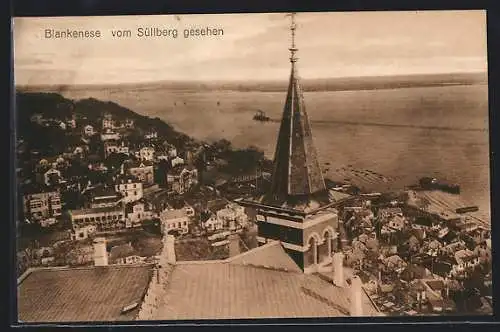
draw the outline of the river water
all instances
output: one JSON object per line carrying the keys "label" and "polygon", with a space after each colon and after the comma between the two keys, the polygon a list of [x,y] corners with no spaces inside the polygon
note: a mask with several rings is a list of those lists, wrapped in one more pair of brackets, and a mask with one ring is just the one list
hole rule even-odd
{"label": "river water", "polygon": [[[488,108],[487,85],[460,85],[451,86],[349,91],[329,91],[305,92],[304,97],[312,128],[315,143],[325,175],[332,179],[357,178],[360,186],[374,190],[396,189],[414,182],[421,176],[434,176],[461,185],[464,198],[484,211],[490,211]],[[160,118],[173,125],[176,129],[196,138],[206,140],[229,139],[235,147],[255,146],[261,148],[271,159],[274,152],[279,122],[262,123],[251,120],[256,110],[262,110],[273,119],[280,119],[286,92],[232,91],[171,91],[156,85],[149,88],[126,87],[71,89],[62,92],[66,97],[76,99],[91,97],[116,102],[140,114]]]}

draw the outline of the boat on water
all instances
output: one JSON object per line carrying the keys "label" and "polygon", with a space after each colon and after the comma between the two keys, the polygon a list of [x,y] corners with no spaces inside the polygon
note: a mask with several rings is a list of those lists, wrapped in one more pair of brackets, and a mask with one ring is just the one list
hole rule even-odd
{"label": "boat on water", "polygon": [[457,184],[452,184],[430,177],[424,177],[419,180],[419,182],[421,189],[428,190],[439,190],[453,194],[460,194],[460,186]]}
{"label": "boat on water", "polygon": [[270,119],[263,111],[259,110],[254,114],[253,120],[258,121],[265,122],[270,120]]}

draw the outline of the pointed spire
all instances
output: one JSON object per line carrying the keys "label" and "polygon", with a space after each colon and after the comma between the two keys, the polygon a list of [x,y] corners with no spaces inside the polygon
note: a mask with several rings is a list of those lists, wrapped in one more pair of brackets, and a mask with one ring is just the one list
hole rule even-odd
{"label": "pointed spire", "polygon": [[308,197],[313,194],[326,191],[326,188],[314,145],[308,117],[296,67],[297,58],[295,56],[297,49],[295,43],[295,32],[296,28],[294,14],[290,14],[292,22],[290,27],[292,40],[290,61],[292,65],[288,89],[281,122],[274,159],[274,168],[271,191],[273,199],[288,199],[294,197]]}

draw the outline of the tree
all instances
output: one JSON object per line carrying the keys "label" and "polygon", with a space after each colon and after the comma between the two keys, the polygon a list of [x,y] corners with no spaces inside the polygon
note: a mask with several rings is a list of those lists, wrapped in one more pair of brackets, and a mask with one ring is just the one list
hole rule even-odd
{"label": "tree", "polygon": [[225,139],[222,139],[217,141],[212,145],[213,147],[218,153],[223,155],[232,150],[232,146],[231,142]]}
{"label": "tree", "polygon": [[360,248],[358,248],[354,247],[351,251],[346,257],[346,264],[353,267],[359,264],[365,257],[364,251]]}
{"label": "tree", "polygon": [[105,165],[109,170],[118,169],[120,168],[124,161],[128,159],[128,156],[124,154],[120,153],[115,153],[113,152],[108,156],[104,162]]}
{"label": "tree", "polygon": [[373,238],[369,238],[366,243],[367,252],[365,253],[366,259],[371,265],[376,265],[378,261],[378,259],[380,255],[379,250],[379,243],[377,239]]}

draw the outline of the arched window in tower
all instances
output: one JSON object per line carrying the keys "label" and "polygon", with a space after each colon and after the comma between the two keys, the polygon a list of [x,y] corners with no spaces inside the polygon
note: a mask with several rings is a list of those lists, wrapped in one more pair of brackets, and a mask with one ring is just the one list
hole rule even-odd
{"label": "arched window in tower", "polygon": [[314,265],[318,263],[318,242],[315,237],[311,237],[308,242],[309,250],[308,248],[307,255],[307,265]]}
{"label": "arched window in tower", "polygon": [[330,236],[328,231],[326,231],[323,235],[322,241],[318,246],[318,254],[319,258],[318,262],[323,262],[327,261],[330,256],[331,248],[331,244],[329,243],[330,239]]}
{"label": "arched window in tower", "polygon": [[321,261],[327,261],[331,260],[333,248],[333,242],[332,244],[333,236],[332,231],[328,229],[323,234],[323,242],[320,247],[320,255]]}

